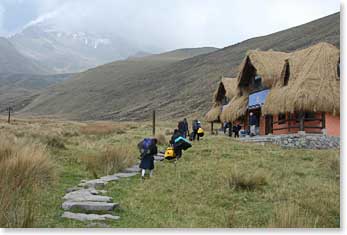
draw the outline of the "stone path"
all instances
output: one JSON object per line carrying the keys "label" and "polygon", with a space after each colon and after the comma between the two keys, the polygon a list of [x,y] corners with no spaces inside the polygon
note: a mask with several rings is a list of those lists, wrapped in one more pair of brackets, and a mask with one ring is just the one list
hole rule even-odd
{"label": "stone path", "polygon": [[[82,221],[98,221],[113,220],[117,220],[121,217],[112,215],[112,213],[115,209],[119,207],[118,203],[113,202],[113,198],[103,195],[108,191],[102,190],[108,182],[120,180],[123,178],[132,177],[138,174],[141,170],[137,164],[133,166],[125,169],[121,172],[111,175],[104,176],[98,179],[88,180],[81,180],[77,187],[70,188],[66,190],[66,194],[63,198],[64,201],[61,208],[65,211],[61,217],[65,218]],[[155,161],[161,161],[165,158],[160,154],[157,156],[155,156]]]}

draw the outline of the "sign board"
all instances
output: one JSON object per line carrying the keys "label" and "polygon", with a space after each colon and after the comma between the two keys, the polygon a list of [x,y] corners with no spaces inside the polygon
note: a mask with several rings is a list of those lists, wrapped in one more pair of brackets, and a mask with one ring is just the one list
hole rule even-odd
{"label": "sign board", "polygon": [[251,109],[259,108],[264,105],[264,103],[269,92],[269,89],[265,89],[267,90],[264,90],[250,94],[249,97],[248,108]]}

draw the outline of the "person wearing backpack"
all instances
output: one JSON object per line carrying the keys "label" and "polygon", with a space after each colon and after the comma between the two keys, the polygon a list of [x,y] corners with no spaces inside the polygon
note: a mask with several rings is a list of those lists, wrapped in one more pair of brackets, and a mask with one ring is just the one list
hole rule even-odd
{"label": "person wearing backpack", "polygon": [[191,143],[185,138],[179,130],[175,129],[170,141],[170,143],[174,151],[176,159],[177,160],[182,157],[182,151],[185,150],[186,150],[192,147]]}
{"label": "person wearing backpack", "polygon": [[194,120],[193,125],[193,133],[192,140],[195,140],[196,136],[198,141],[199,141],[199,137],[198,132],[199,128],[201,128],[201,122],[198,120]]}
{"label": "person wearing backpack", "polygon": [[184,121],[179,121],[178,126],[178,130],[184,138],[185,136],[186,138],[186,132],[185,128],[186,128]]}
{"label": "person wearing backpack", "polygon": [[141,160],[139,168],[141,168],[141,175],[142,179],[144,179],[146,171],[147,170],[149,170],[149,176],[152,177],[154,168],[154,155],[158,154],[157,143],[157,139],[153,138],[146,138],[138,144],[138,146],[140,150],[140,156]]}

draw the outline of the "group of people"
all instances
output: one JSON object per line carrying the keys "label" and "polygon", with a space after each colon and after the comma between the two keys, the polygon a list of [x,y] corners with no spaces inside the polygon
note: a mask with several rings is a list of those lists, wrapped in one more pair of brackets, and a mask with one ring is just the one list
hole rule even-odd
{"label": "group of people", "polygon": [[235,138],[239,138],[239,133],[241,129],[241,125],[240,124],[232,125],[230,124],[232,123],[226,122],[223,124],[223,130],[225,135],[228,128],[230,130],[229,132],[230,138],[232,134],[233,133]]}
{"label": "group of people", "polygon": [[230,130],[229,132],[230,138],[233,132],[234,134],[235,139],[236,138],[240,137],[240,132],[242,136],[247,135],[251,136],[252,137],[258,135],[259,130],[258,129],[259,125],[259,121],[257,116],[252,112],[250,112],[249,117],[249,129],[247,130],[242,130],[242,128],[240,124],[233,125],[229,122],[224,122],[223,125],[223,130],[225,135],[228,129]]}
{"label": "group of people", "polygon": [[[178,122],[177,130],[175,129],[171,138],[170,143],[173,148],[176,160],[182,157],[182,151],[187,149],[191,146],[190,142],[186,139],[188,135],[190,140],[194,140],[197,138],[198,142],[201,135],[201,122],[198,120],[194,120],[192,124],[192,131],[193,132],[189,133],[189,128],[188,123],[186,118],[182,119],[184,120]],[[138,144],[138,148],[140,151],[140,155],[141,163],[140,161],[141,175],[142,179],[144,179],[146,170],[149,170],[149,176],[151,177],[153,173],[154,165],[154,156],[158,153],[157,142],[157,138],[146,138]]]}

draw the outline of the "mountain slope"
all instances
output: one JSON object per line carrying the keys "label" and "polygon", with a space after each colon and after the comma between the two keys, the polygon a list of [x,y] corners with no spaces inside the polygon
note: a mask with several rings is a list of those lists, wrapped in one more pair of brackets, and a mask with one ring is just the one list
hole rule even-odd
{"label": "mountain slope", "polygon": [[238,66],[249,49],[290,51],[308,46],[321,41],[329,42],[339,47],[340,29],[339,13],[337,13],[300,26],[269,35],[250,39],[214,52],[176,61],[160,60],[160,63],[151,61],[145,58],[133,61],[121,61],[98,67],[77,75],[74,79],[69,80],[46,91],[26,107],[25,111],[34,114],[49,115],[62,115],[69,118],[85,119],[105,119],[132,120],[149,118],[152,110],[156,109],[160,118],[172,118],[194,113],[202,114],[210,107],[211,95],[220,76],[235,76],[238,71]]}
{"label": "mountain slope", "polygon": [[11,42],[4,38],[0,38],[0,73],[7,73],[18,74],[23,73],[40,74],[48,72],[48,71],[44,69],[38,64],[32,60],[26,57],[17,51],[15,47],[13,46]]}
{"label": "mountain slope", "polygon": [[112,35],[103,35],[87,32],[67,32],[61,31],[55,28],[48,22],[42,22],[25,27],[23,31],[12,36],[9,39],[21,53],[43,64],[52,70],[57,73],[62,73],[79,72],[103,64],[113,61],[127,58],[130,56],[139,52],[135,45],[132,45],[118,36]]}
{"label": "mountain slope", "polygon": [[0,113],[8,107],[10,106],[13,107],[16,112],[21,109],[29,103],[36,97],[37,97],[39,92],[52,85],[57,84],[71,77],[72,74],[46,75],[26,74],[0,74]]}

